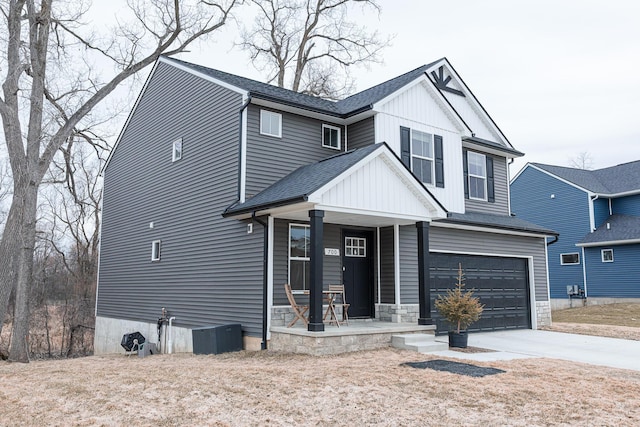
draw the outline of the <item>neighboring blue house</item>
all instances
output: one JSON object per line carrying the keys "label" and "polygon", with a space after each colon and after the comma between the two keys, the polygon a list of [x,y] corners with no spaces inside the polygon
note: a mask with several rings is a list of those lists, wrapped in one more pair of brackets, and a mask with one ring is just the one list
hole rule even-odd
{"label": "neighboring blue house", "polygon": [[527,164],[511,182],[511,210],[517,217],[540,224],[560,233],[558,240],[548,242],[548,265],[552,308],[566,307],[569,302],[567,286],[578,285],[584,292],[589,302],[601,303],[640,298],[640,160],[598,170],[587,170],[533,163]]}

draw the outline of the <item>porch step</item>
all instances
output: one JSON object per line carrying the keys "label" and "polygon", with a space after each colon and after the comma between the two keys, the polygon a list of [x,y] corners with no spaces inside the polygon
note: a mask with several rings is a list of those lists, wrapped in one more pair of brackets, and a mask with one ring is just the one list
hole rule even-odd
{"label": "porch step", "polygon": [[402,335],[392,335],[391,345],[396,348],[405,349],[415,351],[422,353],[429,353],[431,352],[448,350],[448,344],[435,341],[435,334],[404,334]]}

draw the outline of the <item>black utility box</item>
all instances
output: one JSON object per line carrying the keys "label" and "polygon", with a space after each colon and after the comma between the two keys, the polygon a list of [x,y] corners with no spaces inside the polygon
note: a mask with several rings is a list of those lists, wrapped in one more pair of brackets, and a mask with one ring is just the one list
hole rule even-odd
{"label": "black utility box", "polygon": [[224,325],[215,325],[196,328],[192,329],[193,345],[193,354],[218,354],[222,353],[242,350],[242,333],[241,324],[228,324]]}

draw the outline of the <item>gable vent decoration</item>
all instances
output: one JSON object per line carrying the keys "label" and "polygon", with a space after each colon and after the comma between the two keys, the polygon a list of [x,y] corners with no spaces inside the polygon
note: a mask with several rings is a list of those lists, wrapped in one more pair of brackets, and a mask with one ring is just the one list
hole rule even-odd
{"label": "gable vent decoration", "polygon": [[431,74],[434,80],[434,83],[438,89],[452,93],[460,96],[465,97],[464,93],[454,88],[448,87],[448,85],[452,78],[450,75],[445,77],[444,72],[444,66],[440,66],[438,69],[438,72],[432,70]]}

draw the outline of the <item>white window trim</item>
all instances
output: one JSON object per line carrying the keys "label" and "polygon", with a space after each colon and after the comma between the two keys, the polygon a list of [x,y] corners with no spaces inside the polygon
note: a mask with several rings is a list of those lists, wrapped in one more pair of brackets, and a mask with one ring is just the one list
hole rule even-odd
{"label": "white window trim", "polygon": [[[347,236],[345,236],[345,257],[362,258],[367,258],[367,242],[366,238]],[[364,254],[362,255],[353,253],[353,249],[359,249],[364,248]],[[347,239],[352,239],[352,245],[347,245]],[[351,249],[351,254],[347,256],[347,249]],[[357,241],[358,243],[357,245],[353,245],[353,241]]]}
{"label": "white window trim", "polygon": [[[561,265],[579,265],[580,263],[580,256],[579,252],[572,252],[570,253],[561,253],[560,256],[560,261]],[[575,263],[567,263],[563,262],[563,256],[565,255],[577,255],[578,259],[579,260]]]}
{"label": "white window trim", "polygon": [[[468,181],[469,195],[469,199],[483,201],[488,201],[488,190],[487,185],[488,177],[487,179],[486,160],[486,155],[472,151],[467,151],[467,161]],[[483,160],[485,167],[485,175],[483,176],[470,173],[469,160],[469,155],[480,156],[484,159]],[[484,198],[475,197],[471,195],[471,177],[483,179],[484,185]]]}
{"label": "white window trim", "polygon": [[151,257],[151,261],[156,262],[160,261],[161,257],[161,240],[154,240],[153,242],[152,240]]}
{"label": "white window trim", "polygon": [[[179,139],[174,140],[172,144],[172,162],[175,162],[182,159],[183,147],[183,143],[182,138],[177,138]],[[177,150],[178,145],[179,146],[179,150]],[[177,154],[179,151],[179,157]]]}
{"label": "white window trim", "polygon": [[[269,110],[265,110],[261,109],[260,112],[260,122],[259,124],[260,134],[263,135],[280,138],[282,137],[282,114],[274,112]],[[268,116],[274,115],[278,117],[278,128],[276,134],[264,132],[262,126],[265,115],[270,115]]]}
{"label": "white window trim", "polygon": [[[310,230],[310,225],[308,224],[290,223],[289,225],[288,242],[287,247],[288,255],[287,253],[288,259],[288,269],[287,273],[288,275],[287,283],[291,284],[291,279],[290,275],[291,271],[291,261],[310,261],[310,257],[291,257],[291,250],[290,246],[291,238],[291,231],[292,227],[302,227],[306,228]],[[305,290],[296,290],[292,289],[292,293],[296,294],[297,293],[303,293]]]}
{"label": "white window trim", "polygon": [[[322,146],[326,148],[337,150],[341,150],[341,128],[334,126],[326,124],[322,124]],[[330,145],[325,144],[325,137],[324,139],[325,131],[324,133],[325,128],[338,131],[337,132],[338,137],[337,140],[337,147],[334,147]]]}
{"label": "white window trim", "polygon": [[[601,261],[604,263],[613,263],[614,261],[614,256],[613,249],[602,249],[601,252]],[[611,252],[611,260],[605,260],[604,255],[605,252]]]}
{"label": "white window trim", "polygon": [[[426,185],[431,186],[435,186],[435,141],[434,134],[430,132],[410,128],[410,138],[409,142],[410,146],[411,170],[413,173],[414,161],[414,157],[420,159],[428,160],[432,163],[431,172],[431,182],[421,182]],[[428,157],[414,154],[413,149],[413,132],[419,132],[425,134],[431,135],[431,145],[433,152],[433,157]]]}

